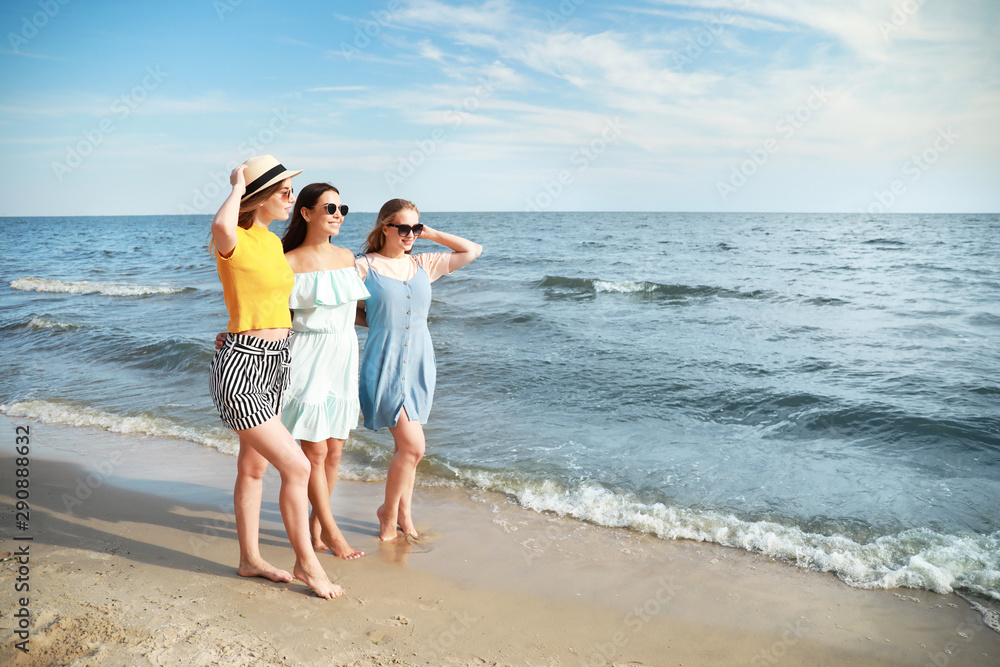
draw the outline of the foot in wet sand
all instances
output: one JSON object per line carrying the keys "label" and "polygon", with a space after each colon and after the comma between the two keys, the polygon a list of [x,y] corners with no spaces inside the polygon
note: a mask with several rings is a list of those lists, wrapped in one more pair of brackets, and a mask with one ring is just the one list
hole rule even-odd
{"label": "foot in wet sand", "polygon": [[366,554],[362,551],[358,551],[351,548],[342,534],[338,532],[336,535],[331,535],[324,532],[321,537],[322,543],[322,547],[328,549],[337,557],[347,560],[351,560],[359,558]]}
{"label": "foot in wet sand", "polygon": [[315,570],[308,570],[297,561],[293,569],[294,578],[309,586],[320,598],[332,599],[341,596],[344,592],[340,586],[330,581],[324,570],[320,567]]}
{"label": "foot in wet sand", "polygon": [[397,538],[395,520],[389,520],[385,517],[384,504],[377,509],[376,513],[379,520],[380,528],[380,534],[379,539],[383,541],[390,541]]}
{"label": "foot in wet sand", "polygon": [[292,582],[292,575],[288,572],[275,567],[262,559],[254,561],[241,561],[238,570],[238,574],[243,577],[262,577],[275,582],[284,583]]}
{"label": "foot in wet sand", "polygon": [[415,525],[409,512],[403,510],[401,502],[400,507],[397,511],[398,518],[397,523],[398,528],[407,536],[415,539],[419,537],[419,533],[416,529]]}
{"label": "foot in wet sand", "polygon": [[419,534],[416,529],[415,526],[411,520],[403,522],[402,520],[398,522],[398,527],[406,536],[414,539],[419,538]]}

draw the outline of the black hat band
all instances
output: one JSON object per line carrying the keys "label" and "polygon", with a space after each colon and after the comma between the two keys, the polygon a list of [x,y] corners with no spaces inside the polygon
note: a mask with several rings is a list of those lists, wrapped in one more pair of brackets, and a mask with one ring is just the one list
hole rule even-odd
{"label": "black hat band", "polygon": [[279,163],[279,164],[270,169],[246,186],[246,191],[242,198],[244,198],[253,194],[271,179],[286,171],[285,167]]}

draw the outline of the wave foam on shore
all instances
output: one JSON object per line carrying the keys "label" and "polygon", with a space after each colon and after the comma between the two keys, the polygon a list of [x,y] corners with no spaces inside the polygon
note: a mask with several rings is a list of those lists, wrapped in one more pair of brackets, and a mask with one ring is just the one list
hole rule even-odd
{"label": "wave foam on shore", "polygon": [[88,281],[66,281],[55,279],[29,277],[17,278],[9,283],[11,288],[22,291],[31,291],[45,293],[86,294],[98,294],[108,296],[121,296],[130,297],[137,296],[178,294],[193,288],[182,287],[138,285],[119,283]]}

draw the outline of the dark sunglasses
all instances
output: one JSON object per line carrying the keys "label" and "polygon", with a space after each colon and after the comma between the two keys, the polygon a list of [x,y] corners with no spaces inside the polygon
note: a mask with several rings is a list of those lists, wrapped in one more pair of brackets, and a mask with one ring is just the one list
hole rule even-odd
{"label": "dark sunglasses", "polygon": [[416,236],[420,236],[425,226],[421,223],[411,226],[409,225],[389,223],[385,226],[396,227],[400,237],[407,237],[411,232]]}
{"label": "dark sunglasses", "polygon": [[[331,215],[335,215],[338,209],[338,205],[331,203],[326,203],[325,208],[326,212]],[[343,204],[339,206],[340,213],[344,216],[348,215],[349,207]]]}

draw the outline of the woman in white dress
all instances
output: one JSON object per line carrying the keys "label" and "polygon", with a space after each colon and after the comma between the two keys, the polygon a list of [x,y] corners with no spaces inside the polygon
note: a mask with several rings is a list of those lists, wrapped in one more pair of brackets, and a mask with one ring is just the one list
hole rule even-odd
{"label": "woman in white dress", "polygon": [[281,420],[294,438],[298,439],[311,465],[308,493],[313,510],[309,521],[314,548],[327,548],[338,557],[350,560],[365,554],[351,548],[334,521],[330,505],[330,496],[336,481],[343,447],[350,430],[358,426],[360,411],[358,392],[358,340],[354,329],[358,301],[369,298],[369,293],[356,271],[353,252],[331,244],[331,237],[338,235],[349,207],[342,205],[339,190],[327,183],[314,183],[303,188],[296,201],[291,221],[282,239],[285,256],[294,273],[294,285],[289,304],[292,311],[292,328],[296,333],[290,344],[291,363],[290,378],[281,413]]}

